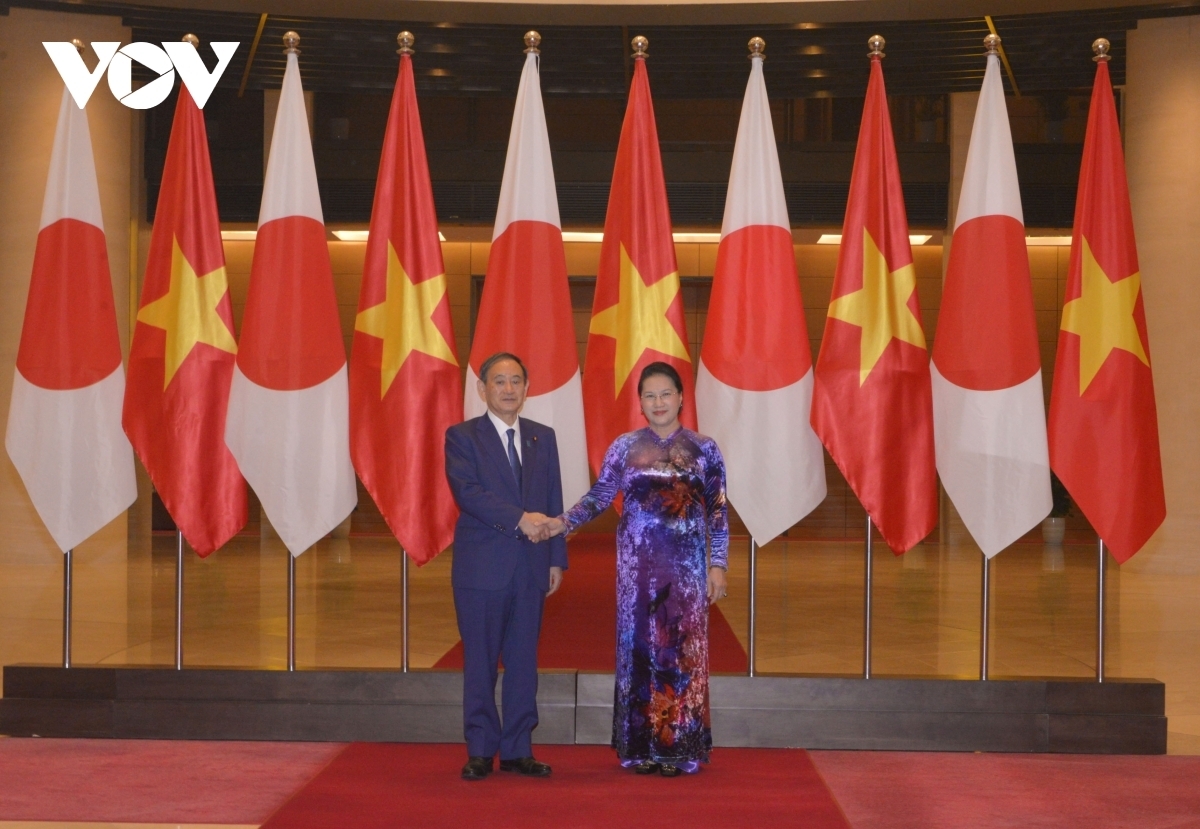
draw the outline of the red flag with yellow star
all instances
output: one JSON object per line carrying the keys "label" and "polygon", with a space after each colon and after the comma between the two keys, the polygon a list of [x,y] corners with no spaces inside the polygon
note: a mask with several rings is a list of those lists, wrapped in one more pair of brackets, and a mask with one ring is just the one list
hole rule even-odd
{"label": "red flag with yellow star", "polygon": [[228,541],[247,521],[246,485],[224,439],[228,398],[237,347],[203,114],[185,88],[181,86],[165,162],[138,313],[131,346],[123,415],[123,427],[179,530],[200,556],[206,556]]}
{"label": "red flag with yellow star", "polygon": [[422,565],[450,545],[458,512],[445,476],[443,446],[445,429],[463,419],[462,380],[454,342],[448,294],[433,197],[415,90],[411,55],[402,53],[399,74],[392,99],[377,182],[350,365],[350,434],[352,459],[359,476],[408,556]]}
{"label": "red flag with yellow star", "polygon": [[1166,511],[1156,410],[1148,338],[1122,146],[1107,62],[1100,59],[1094,83],[1077,194],[1070,263],[1059,336],[1048,428],[1050,465],[1119,563],[1137,553],[1165,518]]}
{"label": "red flag with yellow star", "polygon": [[815,371],[812,425],[890,548],[899,555],[921,541],[935,527],[938,514],[929,362],[919,309],[914,266],[879,53],[872,56],[869,81],[858,142],[831,301]]}
{"label": "red flag with yellow star", "polygon": [[598,471],[609,444],[621,434],[645,426],[637,392],[637,381],[643,366],[659,360],[671,364],[680,374],[684,387],[683,425],[696,429],[693,374],[659,145],[644,54],[635,56],[632,84],[615,163],[602,244],[583,378],[588,458],[593,471]]}

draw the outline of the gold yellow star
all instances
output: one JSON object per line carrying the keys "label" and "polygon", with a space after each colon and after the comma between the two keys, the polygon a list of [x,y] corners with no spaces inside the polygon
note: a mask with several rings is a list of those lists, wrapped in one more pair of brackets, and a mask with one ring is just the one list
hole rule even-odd
{"label": "gold yellow star", "polygon": [[1063,310],[1061,329],[1080,336],[1079,363],[1080,395],[1084,393],[1113,349],[1122,349],[1131,353],[1149,367],[1149,362],[1133,315],[1140,290],[1140,271],[1114,282],[1110,279],[1095,259],[1086,238],[1082,237],[1082,280],[1080,296],[1066,303]]}
{"label": "gold yellow star", "polygon": [[621,389],[644,352],[649,349],[691,362],[687,348],[666,314],[680,290],[678,272],[672,272],[648,286],[630,259],[625,247],[621,244],[618,302],[595,315],[590,322],[590,333],[613,337],[616,341],[616,352],[614,368],[615,396],[619,396]]}
{"label": "gold yellow star", "polygon": [[230,329],[217,312],[217,307],[229,290],[224,265],[200,277],[183,254],[177,239],[173,239],[169,288],[168,293],[142,307],[136,317],[137,321],[166,331],[164,389],[168,386],[183,362],[199,342],[230,353],[237,353],[237,344]]}
{"label": "gold yellow star", "polygon": [[860,386],[863,384],[892,340],[896,339],[924,349],[926,344],[920,321],[913,313],[908,302],[916,288],[914,265],[910,264],[890,272],[886,259],[869,233],[864,228],[863,286],[860,290],[835,298],[830,305],[827,316],[861,327],[860,354]]}
{"label": "gold yellow star", "polygon": [[414,284],[400,262],[394,247],[389,240],[385,293],[383,302],[359,312],[356,317],[355,330],[383,340],[381,372],[381,399],[385,396],[410,354],[417,351],[457,366],[457,360],[452,348],[432,318],[448,289],[444,273]]}

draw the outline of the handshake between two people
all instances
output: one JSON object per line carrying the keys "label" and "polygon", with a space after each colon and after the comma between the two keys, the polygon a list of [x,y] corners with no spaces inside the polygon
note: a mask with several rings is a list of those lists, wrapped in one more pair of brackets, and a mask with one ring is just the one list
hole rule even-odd
{"label": "handshake between two people", "polygon": [[540,513],[527,513],[523,514],[518,527],[527,538],[535,543],[544,541],[561,534],[567,529],[565,523],[560,517],[549,517]]}

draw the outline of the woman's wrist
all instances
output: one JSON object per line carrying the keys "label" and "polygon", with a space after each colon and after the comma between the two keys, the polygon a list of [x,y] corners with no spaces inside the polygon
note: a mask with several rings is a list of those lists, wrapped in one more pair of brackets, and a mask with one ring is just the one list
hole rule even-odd
{"label": "woman's wrist", "polygon": [[729,568],[725,565],[717,564],[713,563],[715,564],[710,564],[709,570],[718,569],[727,572]]}

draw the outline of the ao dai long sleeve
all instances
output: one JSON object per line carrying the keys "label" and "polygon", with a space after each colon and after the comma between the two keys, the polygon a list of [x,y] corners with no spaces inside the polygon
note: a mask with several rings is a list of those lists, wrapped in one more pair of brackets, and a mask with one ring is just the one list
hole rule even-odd
{"label": "ao dai long sleeve", "polygon": [[665,439],[647,428],[620,436],[607,451],[596,485],[563,518],[571,531],[603,513],[621,493],[624,503],[617,533],[617,669],[614,712],[613,745],[623,762],[651,761],[690,767],[708,758],[711,742],[708,694],[708,623],[707,572],[709,566],[727,567],[728,519],[723,458],[714,440],[681,428]]}

